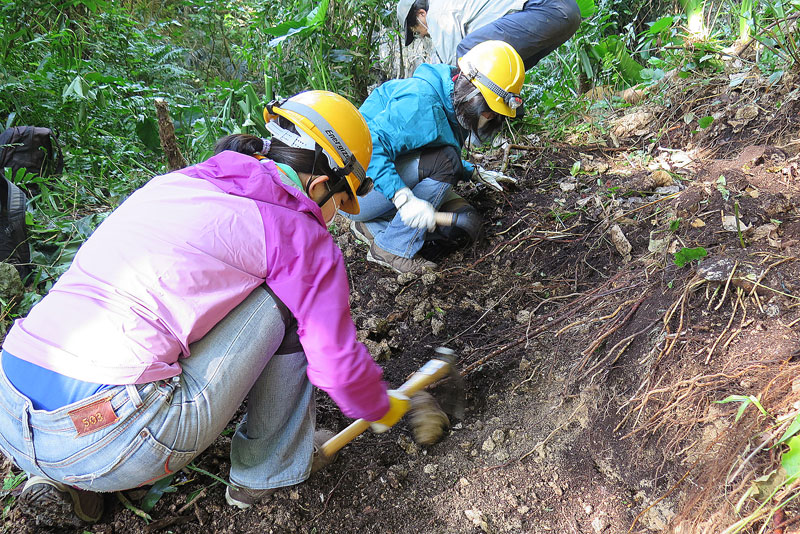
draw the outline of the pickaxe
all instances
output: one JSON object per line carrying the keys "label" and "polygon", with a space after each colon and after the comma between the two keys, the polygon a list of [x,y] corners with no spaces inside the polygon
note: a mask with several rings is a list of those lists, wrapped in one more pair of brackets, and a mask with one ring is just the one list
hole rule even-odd
{"label": "pickaxe", "polygon": [[[437,356],[429,361],[397,389],[408,397],[441,379],[447,377],[451,377],[452,382],[445,407],[457,418],[463,418],[464,398],[463,380],[455,365],[455,351],[444,347],[439,347],[434,350]],[[321,453],[328,457],[332,457],[343,447],[370,427],[371,422],[363,419],[359,419],[351,424],[322,445]]]}

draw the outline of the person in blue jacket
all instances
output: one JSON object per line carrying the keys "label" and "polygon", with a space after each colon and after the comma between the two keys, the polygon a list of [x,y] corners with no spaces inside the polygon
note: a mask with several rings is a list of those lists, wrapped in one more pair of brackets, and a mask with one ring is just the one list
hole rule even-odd
{"label": "person in blue jacket", "polygon": [[496,179],[509,178],[461,160],[460,153],[466,139],[471,136],[483,141],[491,139],[501,126],[505,117],[515,117],[523,102],[519,95],[525,76],[523,61],[511,45],[501,41],[486,41],[475,46],[458,61],[458,66],[421,64],[410,78],[388,81],[374,90],[359,108],[371,131],[373,151],[367,173],[373,179],[375,188],[360,200],[361,212],[353,217],[350,229],[360,239],[370,245],[367,259],[401,273],[420,273],[436,265],[417,255],[430,233],[436,226],[436,211],[445,203],[464,213],[462,220],[473,220],[477,213],[451,192],[451,187],[459,181],[471,178],[485,182],[496,189],[501,188]]}

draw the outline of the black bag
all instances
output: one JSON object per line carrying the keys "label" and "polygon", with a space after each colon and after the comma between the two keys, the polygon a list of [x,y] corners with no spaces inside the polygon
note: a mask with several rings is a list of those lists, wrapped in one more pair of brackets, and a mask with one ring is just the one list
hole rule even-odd
{"label": "black bag", "polygon": [[50,128],[26,126],[8,128],[0,134],[0,170],[10,166],[14,177],[20,168],[25,168],[29,173],[36,174],[43,177],[48,175],[61,173],[63,169],[63,156],[59,145]]}
{"label": "black bag", "polygon": [[4,177],[0,181],[0,261],[15,265],[21,277],[25,277],[30,271],[30,252],[25,225],[26,197],[22,190]]}
{"label": "black bag", "polygon": [[51,129],[42,127],[23,126],[10,128],[0,134],[0,260],[15,265],[22,278],[30,272],[30,251],[25,224],[26,203],[27,199],[25,193],[5,176],[5,168],[11,168],[11,178],[16,176],[19,169],[23,168],[29,173],[44,177],[54,173],[60,173],[63,169],[63,154]]}

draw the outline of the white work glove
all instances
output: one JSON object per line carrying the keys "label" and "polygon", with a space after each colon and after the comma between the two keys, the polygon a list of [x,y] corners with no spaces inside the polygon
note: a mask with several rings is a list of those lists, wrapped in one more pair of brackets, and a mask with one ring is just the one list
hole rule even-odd
{"label": "white work glove", "polygon": [[426,229],[432,231],[435,227],[435,210],[432,204],[424,200],[417,198],[409,188],[405,187],[397,191],[393,198],[393,202],[404,224],[414,228]]}
{"label": "white work glove", "polygon": [[472,176],[472,181],[483,183],[497,191],[503,191],[503,186],[498,182],[506,182],[516,184],[518,183],[517,179],[503,174],[499,172],[487,170],[476,164]]}
{"label": "white work glove", "polygon": [[389,399],[389,409],[385,415],[380,419],[370,424],[371,430],[376,433],[382,433],[387,431],[402,418],[409,409],[410,405],[410,399],[404,394],[397,390],[387,390],[387,394]]}

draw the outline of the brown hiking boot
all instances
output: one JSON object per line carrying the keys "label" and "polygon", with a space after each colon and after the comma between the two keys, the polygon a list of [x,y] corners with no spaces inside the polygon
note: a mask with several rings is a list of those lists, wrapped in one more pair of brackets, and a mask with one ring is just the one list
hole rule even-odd
{"label": "brown hiking boot", "polygon": [[378,264],[388,268],[400,274],[409,273],[421,274],[428,270],[436,268],[436,264],[420,257],[416,255],[412,258],[406,258],[399,256],[393,254],[380,248],[373,242],[367,254],[367,260]]}
{"label": "brown hiking boot", "polygon": [[372,245],[374,238],[373,234],[370,231],[365,223],[360,221],[352,221],[349,228],[351,233],[360,241],[368,245]]}
{"label": "brown hiking boot", "polygon": [[104,505],[102,494],[79,489],[39,476],[31,476],[24,486],[19,499],[19,505],[24,513],[35,518],[36,523],[55,527],[69,525],[78,527],[84,522],[95,523],[102,517]]}
{"label": "brown hiking boot", "polygon": [[[225,497],[228,504],[241,509],[246,509],[258,503],[263,501],[276,492],[278,488],[264,489],[260,490],[247,488],[234,485],[227,486]],[[329,430],[322,429],[315,431],[313,439],[313,450],[311,470],[312,474],[326,467],[335,461],[337,456],[329,457],[323,455],[321,451],[322,445],[335,434]]]}
{"label": "brown hiking boot", "polygon": [[274,488],[259,490],[236,486],[237,485],[231,485],[227,487],[225,497],[227,503],[240,509],[247,509],[256,504],[263,501],[276,492],[278,488]]}

